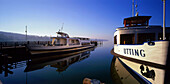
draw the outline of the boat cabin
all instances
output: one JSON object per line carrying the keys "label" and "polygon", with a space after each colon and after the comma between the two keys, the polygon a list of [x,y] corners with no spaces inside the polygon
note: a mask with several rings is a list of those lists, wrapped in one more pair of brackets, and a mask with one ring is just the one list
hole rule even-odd
{"label": "boat cabin", "polygon": [[[149,18],[150,20],[151,16],[134,16],[136,17],[125,18],[124,21],[124,27],[117,28],[115,33],[114,34],[114,44],[142,44],[145,42],[156,41],[162,40],[163,38],[163,36],[162,31],[163,31],[161,26],[149,26]],[[170,27],[166,27],[166,40],[170,40]]]}
{"label": "boat cabin", "polygon": [[92,45],[90,43],[90,39],[88,38],[74,37],[70,38],[68,34],[61,32],[57,32],[57,37],[51,37],[52,41],[51,45],[54,46],[65,46],[78,45]]}
{"label": "boat cabin", "polygon": [[80,40],[76,38],[70,38],[68,34],[61,32],[55,32],[57,33],[57,37],[51,37],[52,41],[51,45],[52,44],[54,46],[65,46],[76,45],[80,45]]}

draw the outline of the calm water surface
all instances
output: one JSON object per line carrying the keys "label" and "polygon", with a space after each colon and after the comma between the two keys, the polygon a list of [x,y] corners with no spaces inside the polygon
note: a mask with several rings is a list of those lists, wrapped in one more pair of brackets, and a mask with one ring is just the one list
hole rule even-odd
{"label": "calm water surface", "polygon": [[74,53],[69,54],[65,55],[62,55],[62,58],[59,58],[55,56],[45,57],[41,57],[32,59],[28,61],[26,62],[28,63],[27,65],[25,61],[18,63],[15,69],[10,69],[8,70],[13,72],[11,74],[7,73],[9,74],[5,77],[5,72],[0,73],[0,80],[1,80],[3,84],[82,84],[84,78],[98,79],[99,80],[107,84],[113,84],[114,82],[112,79],[110,71],[111,64],[113,56],[110,52],[113,47],[112,43],[108,41],[107,41],[100,45],[91,51],[87,50],[88,51],[83,51],[79,53],[74,54]]}

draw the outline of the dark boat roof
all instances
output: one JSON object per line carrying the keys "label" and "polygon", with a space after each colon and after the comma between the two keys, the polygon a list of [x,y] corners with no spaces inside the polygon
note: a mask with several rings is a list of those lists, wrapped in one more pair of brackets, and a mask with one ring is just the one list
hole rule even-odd
{"label": "dark boat roof", "polygon": [[69,35],[67,33],[61,32],[55,32],[58,34],[62,36],[62,37],[66,37],[69,38]]}
{"label": "dark boat roof", "polygon": [[69,35],[67,33],[61,32],[55,32],[58,34]]}
{"label": "dark boat roof", "polygon": [[150,16],[136,16],[132,17],[126,18],[124,20],[124,23],[126,19],[126,24],[131,24],[129,23],[133,24],[144,23],[150,19],[152,17]]}

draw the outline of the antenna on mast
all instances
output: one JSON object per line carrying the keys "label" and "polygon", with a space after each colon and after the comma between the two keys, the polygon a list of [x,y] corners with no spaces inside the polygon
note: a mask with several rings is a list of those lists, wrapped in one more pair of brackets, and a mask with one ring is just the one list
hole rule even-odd
{"label": "antenna on mast", "polygon": [[61,28],[61,32],[63,29],[64,23],[63,23]]}
{"label": "antenna on mast", "polygon": [[137,7],[138,7],[137,2],[136,0],[135,10],[135,14],[136,12],[135,16],[138,16]]}
{"label": "antenna on mast", "polygon": [[138,5],[136,0],[135,9],[135,14],[136,12],[135,16],[138,16],[139,12],[138,11]]}
{"label": "antenna on mast", "polygon": [[132,0],[132,17],[134,17],[134,0]]}

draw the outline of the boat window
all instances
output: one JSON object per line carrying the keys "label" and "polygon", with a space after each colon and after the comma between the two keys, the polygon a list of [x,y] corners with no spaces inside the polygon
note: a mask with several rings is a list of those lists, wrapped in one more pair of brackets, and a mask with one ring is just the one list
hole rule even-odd
{"label": "boat window", "polygon": [[79,40],[76,40],[76,44],[79,44]]}
{"label": "boat window", "polygon": [[145,42],[151,41],[155,41],[155,33],[138,33],[137,36],[137,44],[143,44]]}
{"label": "boat window", "polygon": [[118,35],[114,36],[114,44],[117,44],[117,36]]}
{"label": "boat window", "polygon": [[74,40],[71,40],[71,43],[74,43]]}
{"label": "boat window", "polygon": [[[158,40],[163,40],[163,33],[159,33],[158,36]],[[166,40],[170,41],[170,33],[167,33],[165,34]]]}
{"label": "boat window", "polygon": [[60,42],[60,40],[58,39],[56,39],[57,44],[61,43]]}
{"label": "boat window", "polygon": [[158,40],[163,40],[163,35],[164,34],[160,33],[158,35]]}
{"label": "boat window", "polygon": [[120,44],[135,44],[135,34],[121,34],[120,37]]}

